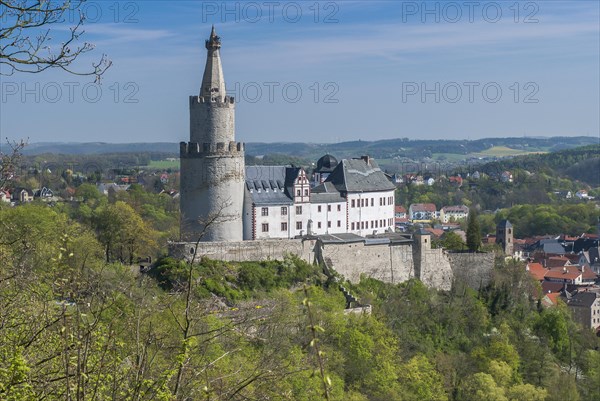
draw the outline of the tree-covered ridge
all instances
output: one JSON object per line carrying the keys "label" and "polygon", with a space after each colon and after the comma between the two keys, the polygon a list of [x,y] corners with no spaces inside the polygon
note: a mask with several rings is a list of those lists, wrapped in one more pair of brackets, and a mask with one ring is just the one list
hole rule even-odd
{"label": "tree-covered ridge", "polygon": [[[74,209],[33,204],[0,210],[0,400],[245,400],[249,399],[304,400],[534,400],[595,399],[599,397],[599,338],[574,324],[566,308],[542,309],[532,294],[539,294],[521,264],[498,261],[492,286],[477,293],[457,283],[449,293],[429,289],[415,279],[396,286],[367,278],[357,285],[343,284],[364,303],[373,305],[371,316],[344,314],[345,301],[337,283],[327,279],[318,268],[291,257],[281,261],[231,263],[201,259],[194,266],[164,257],[145,275],[129,265],[129,256],[121,257],[114,245],[127,243],[126,236],[112,242],[107,263],[104,227],[95,222],[108,207],[125,213],[133,223],[144,208],[131,196],[106,202],[92,197]],[[88,205],[92,214],[81,213],[81,206]],[[115,229],[119,235],[127,235],[127,228]],[[143,221],[150,231],[155,223]]]}
{"label": "tree-covered ridge", "polygon": [[571,179],[580,181],[594,187],[600,187],[600,144],[595,145],[591,145],[544,154],[534,154],[526,155],[489,163],[481,167],[481,171],[490,174],[497,174],[505,170],[524,170],[530,173],[537,174],[542,174],[567,177]]}

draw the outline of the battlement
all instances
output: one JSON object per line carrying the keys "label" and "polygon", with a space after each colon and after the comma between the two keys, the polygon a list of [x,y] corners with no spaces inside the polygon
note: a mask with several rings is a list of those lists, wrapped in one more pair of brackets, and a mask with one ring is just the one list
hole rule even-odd
{"label": "battlement", "polygon": [[243,155],[244,149],[245,148],[244,143],[232,141],[228,143],[223,142],[211,143],[181,142],[180,143],[180,155],[183,157],[189,157],[211,155],[221,155],[226,154],[239,155]]}
{"label": "battlement", "polygon": [[235,101],[234,97],[226,96],[223,98],[219,96],[214,97],[200,96],[190,96],[190,105],[193,106],[197,104],[210,104],[216,107],[225,107],[227,108],[235,106]]}

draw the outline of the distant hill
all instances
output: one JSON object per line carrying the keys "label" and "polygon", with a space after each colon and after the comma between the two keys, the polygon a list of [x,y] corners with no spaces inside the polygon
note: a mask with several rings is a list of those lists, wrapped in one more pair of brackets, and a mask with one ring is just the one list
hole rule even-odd
{"label": "distant hill", "polygon": [[122,153],[163,152],[175,154],[179,152],[179,144],[167,142],[149,143],[135,143],[119,144],[99,142],[85,143],[70,143],[48,142],[40,142],[38,143],[31,143],[27,145],[23,152],[25,155],[35,155],[48,153],[57,154],[83,155],[88,154]]}
{"label": "distant hill", "polygon": [[[459,155],[466,158],[484,155],[499,157],[538,152],[549,152],[589,145],[599,144],[599,138],[580,136],[578,137],[547,137],[489,138],[474,140],[413,140],[402,138],[372,141],[351,141],[332,144],[296,143],[269,143],[251,142],[246,144],[246,155],[258,156],[273,154],[280,154],[315,160],[326,153],[332,153],[338,158],[356,157],[365,153],[380,160],[397,157],[407,157],[414,158],[447,155]],[[91,143],[59,143],[46,142],[42,143],[30,143],[23,153],[30,155],[49,153],[60,154],[91,154],[156,152],[178,154],[180,144],[173,142],[116,144],[99,142]]]}
{"label": "distant hill", "polygon": [[586,183],[593,187],[600,187],[600,145],[596,144],[563,150],[545,154],[530,154],[511,158],[485,164],[480,170],[487,173],[516,169],[523,169],[533,173],[542,172],[556,177],[561,176]]}

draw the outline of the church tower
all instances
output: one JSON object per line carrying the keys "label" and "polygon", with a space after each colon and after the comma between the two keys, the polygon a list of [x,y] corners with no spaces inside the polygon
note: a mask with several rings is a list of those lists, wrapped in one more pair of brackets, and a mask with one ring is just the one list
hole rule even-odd
{"label": "church tower", "polygon": [[235,141],[235,106],[234,99],[226,95],[225,84],[220,55],[221,41],[213,26],[210,37],[205,43],[207,54],[206,64],[199,95],[190,97],[190,142],[180,142],[181,176],[180,206],[181,214],[181,238],[185,241],[242,241],[242,214],[245,178],[244,161],[244,144]]}
{"label": "church tower", "polygon": [[509,220],[503,220],[496,226],[496,243],[501,245],[504,252],[506,256],[512,256],[514,251],[513,231],[513,227]]}

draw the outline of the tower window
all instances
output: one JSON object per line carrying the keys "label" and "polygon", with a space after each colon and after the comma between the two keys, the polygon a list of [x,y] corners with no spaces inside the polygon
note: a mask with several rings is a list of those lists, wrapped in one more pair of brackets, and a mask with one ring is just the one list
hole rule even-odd
{"label": "tower window", "polygon": [[299,188],[296,192],[297,197],[298,196],[301,196],[301,191]]}
{"label": "tower window", "polygon": [[304,191],[304,195],[307,196],[309,195],[309,193],[308,189],[305,189]]}
{"label": "tower window", "polygon": [[261,210],[261,216],[268,216],[268,208],[266,207],[262,207]]}

